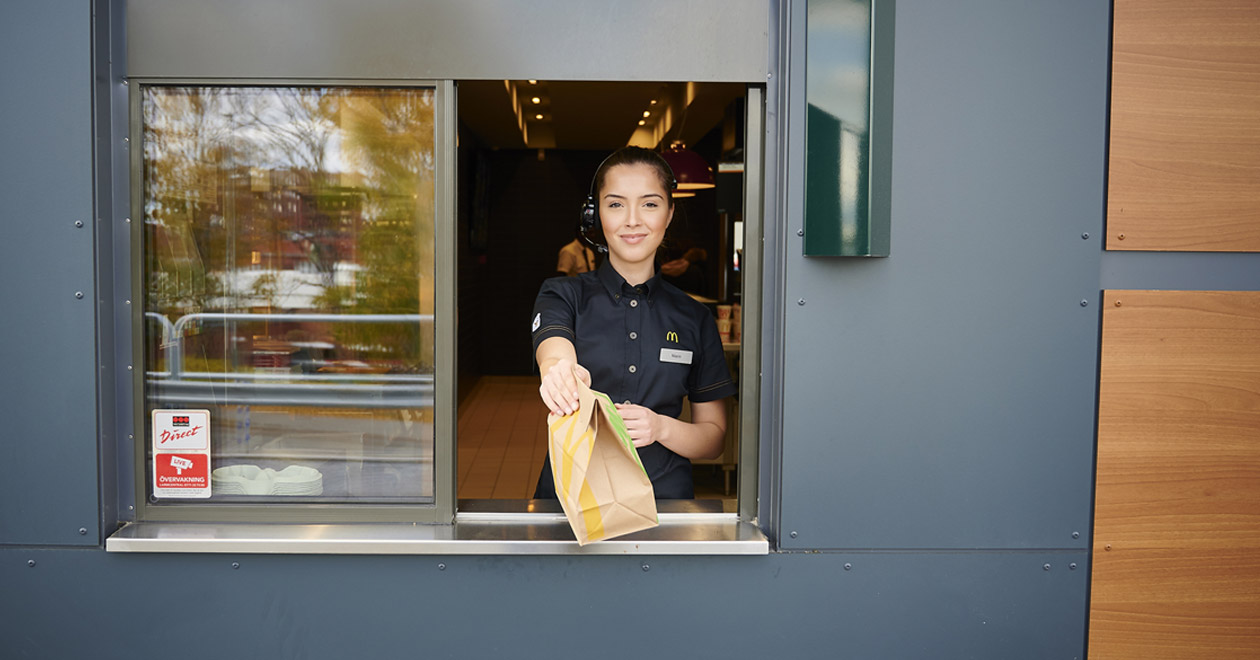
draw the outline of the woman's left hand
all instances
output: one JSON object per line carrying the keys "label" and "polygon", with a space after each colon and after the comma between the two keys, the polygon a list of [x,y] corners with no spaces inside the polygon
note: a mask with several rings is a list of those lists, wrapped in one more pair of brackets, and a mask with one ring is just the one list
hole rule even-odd
{"label": "woman's left hand", "polygon": [[662,417],[646,407],[630,404],[616,404],[616,408],[625,422],[628,433],[636,448],[650,445],[658,441],[661,437],[664,425]]}

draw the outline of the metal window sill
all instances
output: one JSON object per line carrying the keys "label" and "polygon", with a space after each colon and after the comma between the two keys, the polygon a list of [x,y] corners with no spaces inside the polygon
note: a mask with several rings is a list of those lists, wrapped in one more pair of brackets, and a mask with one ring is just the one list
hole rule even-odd
{"label": "metal window sill", "polygon": [[768,540],[757,526],[728,513],[660,513],[660,526],[614,539],[578,546],[564,516],[548,513],[461,513],[451,525],[394,523],[348,524],[195,523],[144,522],[127,524],[105,540],[107,552],[136,553],[349,554],[378,555],[768,555]]}

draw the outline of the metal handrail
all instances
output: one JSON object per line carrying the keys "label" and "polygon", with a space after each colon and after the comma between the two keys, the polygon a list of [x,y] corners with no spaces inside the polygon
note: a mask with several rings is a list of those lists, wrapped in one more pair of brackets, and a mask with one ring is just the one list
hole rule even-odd
{"label": "metal handrail", "polygon": [[172,333],[177,347],[168,358],[168,368],[172,378],[178,379],[182,376],[183,358],[183,331],[186,325],[194,320],[207,319],[226,321],[294,321],[348,323],[396,323],[400,322],[433,323],[433,315],[409,314],[363,314],[351,315],[320,313],[224,313],[204,312],[184,315],[173,324]]}
{"label": "metal handrail", "polygon": [[430,374],[361,374],[303,373],[281,374],[238,372],[187,372],[183,371],[184,331],[188,324],[196,320],[227,321],[272,321],[350,323],[433,323],[433,315],[407,314],[368,314],[350,315],[319,313],[195,313],[184,315],[172,324],[164,315],[146,311],[146,317],[161,321],[168,372],[148,372],[148,385],[157,389],[153,395],[156,399],[172,403],[210,405],[240,403],[259,405],[298,405],[328,407],[367,407],[412,408],[432,407],[435,378]]}

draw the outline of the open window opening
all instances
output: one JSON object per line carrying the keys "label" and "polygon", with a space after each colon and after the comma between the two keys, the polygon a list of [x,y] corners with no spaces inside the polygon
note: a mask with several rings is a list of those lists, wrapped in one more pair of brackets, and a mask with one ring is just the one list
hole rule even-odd
{"label": "open window opening", "polygon": [[[546,410],[540,398],[529,325],[538,289],[546,278],[571,274],[575,254],[578,272],[596,268],[604,257],[574,244],[581,204],[590,192],[594,171],[609,153],[629,144],[663,151],[676,145],[697,158],[713,184],[700,187],[681,185],[675,195],[675,216],[656,259],[661,276],[706,305],[717,323],[728,368],[738,386],[741,371],[744,288],[744,174],[747,86],[730,83],[602,82],[527,80],[459,81],[456,213],[458,388],[456,485],[459,511],[559,511],[558,502],[532,499],[547,449]],[[696,500],[661,504],[661,511],[733,512],[737,510],[741,409],[738,395],[727,400],[727,429],[720,457],[691,463]]]}

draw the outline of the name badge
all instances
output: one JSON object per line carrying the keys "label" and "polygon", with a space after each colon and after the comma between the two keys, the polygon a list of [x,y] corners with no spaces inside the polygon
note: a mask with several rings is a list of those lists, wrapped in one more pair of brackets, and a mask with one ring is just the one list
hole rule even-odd
{"label": "name badge", "polygon": [[660,361],[669,363],[686,364],[688,365],[692,363],[692,351],[678,349],[662,348],[660,354]]}

